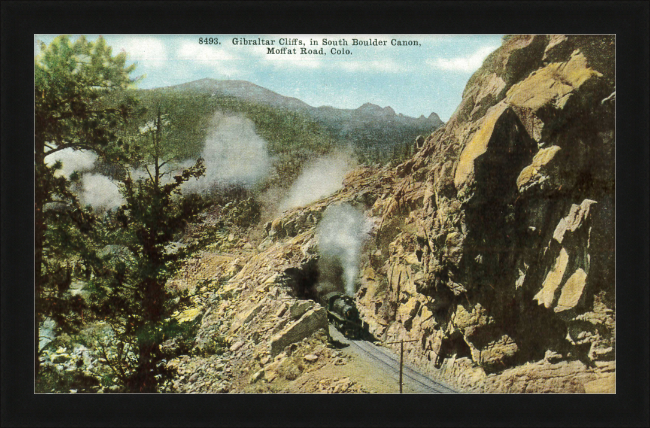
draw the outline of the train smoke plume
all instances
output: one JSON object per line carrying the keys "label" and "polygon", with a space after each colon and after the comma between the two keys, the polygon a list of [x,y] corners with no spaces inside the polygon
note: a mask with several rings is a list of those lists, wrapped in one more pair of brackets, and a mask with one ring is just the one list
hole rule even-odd
{"label": "train smoke plume", "polygon": [[218,187],[225,185],[241,185],[249,187],[256,183],[267,175],[271,166],[271,161],[267,149],[267,142],[256,134],[254,124],[250,119],[240,116],[228,116],[218,111],[213,118],[213,127],[207,136],[201,156],[205,160],[206,171],[205,175],[199,179],[190,181],[183,186],[184,190],[193,193],[206,193]]}
{"label": "train smoke plume", "polygon": [[318,249],[320,254],[319,267],[322,283],[335,283],[342,281],[347,295],[354,296],[355,292],[355,281],[358,275],[361,249],[369,234],[370,229],[367,221],[362,212],[347,204],[329,206],[325,211],[322,219],[317,229]]}
{"label": "train smoke plume", "polygon": [[110,210],[118,207],[125,202],[116,183],[108,177],[100,174],[83,174],[81,182],[81,188],[79,194],[81,203],[85,205],[90,205],[97,210]]}
{"label": "train smoke plume", "polygon": [[75,171],[79,172],[79,173],[93,169],[95,161],[97,160],[97,155],[91,151],[79,150],[75,150],[72,148],[65,148],[46,157],[46,164],[49,166],[53,166],[57,161],[61,161],[61,169],[58,170],[55,175],[60,176],[62,175],[68,178]]}
{"label": "train smoke plume", "polygon": [[67,148],[52,154],[45,159],[48,166],[53,166],[57,161],[61,161],[61,168],[56,171],[55,175],[69,178],[73,172],[81,173],[81,180],[73,186],[73,191],[78,195],[80,202],[84,205],[91,205],[95,210],[104,211],[113,209],[119,207],[124,201],[121,195],[117,184],[107,176],[90,172],[94,170],[98,156],[94,152],[83,150],[75,150],[71,148]]}
{"label": "train smoke plume", "polygon": [[346,173],[353,169],[354,164],[350,156],[342,153],[319,158],[304,168],[301,174],[291,187],[288,195],[281,203],[279,209],[282,211],[299,206],[303,206],[329,195],[342,188],[342,182]]}

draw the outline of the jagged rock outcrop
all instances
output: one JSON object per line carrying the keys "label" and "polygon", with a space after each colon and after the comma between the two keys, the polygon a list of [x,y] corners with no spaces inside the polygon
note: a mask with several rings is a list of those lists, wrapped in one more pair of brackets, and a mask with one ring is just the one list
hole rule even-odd
{"label": "jagged rock outcrop", "polygon": [[[205,258],[218,289],[201,301],[203,314],[196,342],[196,350],[214,349],[215,338],[223,338],[224,359],[199,364],[224,364],[223,379],[245,379],[247,384],[274,377],[294,345],[323,329],[322,308],[308,298],[317,300],[318,258],[315,229],[328,205],[347,203],[362,209],[373,226],[363,250],[356,299],[362,318],[376,338],[390,342],[405,338],[405,360],[459,389],[476,392],[614,392],[616,367],[614,223],[615,69],[613,36],[546,36],[509,36],[469,80],[459,107],[447,124],[426,138],[412,159],[392,169],[361,168],[347,175],[340,192],[307,206],[294,209],[267,223],[262,243],[230,255],[210,255]],[[205,390],[226,392],[230,387],[220,380]],[[253,360],[260,362],[253,375],[242,375]],[[295,367],[285,372],[295,379]]]}
{"label": "jagged rock outcrop", "polygon": [[[470,79],[459,107],[445,127],[431,134],[415,157],[396,168],[400,178],[389,201],[379,198],[373,210],[382,215],[382,226],[365,268],[359,300],[363,315],[377,336],[388,339],[419,339],[409,346],[408,358],[449,381],[477,390],[502,391],[514,389],[487,380],[507,369],[543,359],[547,351],[561,355],[562,375],[572,379],[570,383],[548,381],[543,388],[513,388],[518,391],[585,391],[585,385],[600,379],[594,367],[615,361],[614,240],[614,107],[615,93],[613,36],[510,36]],[[465,379],[448,365],[465,358]],[[605,390],[613,391],[615,377],[608,375],[609,383]]]}
{"label": "jagged rock outcrop", "polygon": [[327,314],[324,308],[320,307],[319,308],[310,310],[289,326],[271,339],[270,346],[270,354],[274,357],[282,351],[287,346],[310,336],[320,329],[327,330],[328,326]]}

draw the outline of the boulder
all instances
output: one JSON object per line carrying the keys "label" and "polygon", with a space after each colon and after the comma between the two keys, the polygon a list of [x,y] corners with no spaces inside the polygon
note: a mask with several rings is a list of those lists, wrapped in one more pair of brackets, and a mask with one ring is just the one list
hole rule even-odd
{"label": "boulder", "polygon": [[264,377],[265,381],[269,383],[276,379],[278,377],[278,373],[275,371],[271,371],[265,370],[264,373]]}
{"label": "boulder", "polygon": [[292,319],[297,319],[301,317],[305,313],[314,306],[314,302],[310,300],[303,300],[301,301],[296,301],[290,308],[290,315]]}
{"label": "boulder", "polygon": [[268,227],[268,236],[271,237],[282,237],[283,235],[282,236],[283,231],[282,218],[278,218],[271,222],[270,227]]}
{"label": "boulder", "polygon": [[195,308],[191,308],[184,311],[178,315],[177,314],[176,318],[179,323],[190,322],[191,322],[197,319],[202,313],[202,308],[196,307]]}
{"label": "boulder", "polygon": [[577,305],[583,293],[586,283],[587,275],[583,269],[578,268],[569,278],[563,286],[557,305],[554,309],[555,312],[560,312],[572,309]]}
{"label": "boulder", "polygon": [[579,205],[573,204],[568,215],[560,220],[553,233],[553,237],[558,243],[562,244],[567,232],[576,232],[583,224],[589,216],[591,207],[597,201],[586,199]]}
{"label": "boulder", "polygon": [[522,170],[517,179],[516,183],[520,193],[531,187],[541,184],[549,179],[548,169],[552,165],[557,153],[562,149],[558,146],[555,145],[540,149],[538,153],[534,156],[531,164]]}
{"label": "boulder", "polygon": [[569,261],[569,256],[566,249],[562,248],[559,255],[556,260],[553,268],[547,275],[542,285],[542,289],[532,298],[537,301],[540,305],[544,305],[546,308],[550,308],[554,301],[556,292],[561,282],[564,277],[566,268]]}
{"label": "boulder", "polygon": [[587,59],[581,51],[574,51],[567,62],[555,62],[537,70],[524,80],[512,86],[507,92],[506,101],[522,117],[522,121],[528,132],[536,141],[543,141],[557,122],[563,120],[560,111],[564,110],[571,98],[581,94],[581,88],[586,82],[603,77],[601,73],[589,67]]}
{"label": "boulder", "polygon": [[308,354],[304,356],[305,361],[310,362],[310,363],[314,362],[318,360],[318,356],[313,354]]}
{"label": "boulder", "polygon": [[270,342],[271,353],[272,357],[278,354],[287,346],[310,336],[318,330],[323,329],[327,331],[328,327],[327,314],[324,308],[319,306],[308,311],[298,320],[289,325],[282,331],[273,337]]}
{"label": "boulder", "polygon": [[238,342],[232,345],[229,349],[232,352],[234,352],[241,348],[244,344],[243,340]]}
{"label": "boulder", "polygon": [[265,374],[265,370],[263,369],[260,370],[251,376],[250,381],[250,383],[254,383],[261,379]]}

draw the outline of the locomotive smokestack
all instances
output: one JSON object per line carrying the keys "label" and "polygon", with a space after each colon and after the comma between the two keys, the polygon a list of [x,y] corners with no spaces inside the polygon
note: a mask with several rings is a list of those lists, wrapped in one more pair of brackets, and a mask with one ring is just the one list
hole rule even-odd
{"label": "locomotive smokestack", "polygon": [[367,239],[369,230],[368,224],[364,216],[361,212],[350,205],[345,204],[336,206],[329,206],[325,211],[317,230],[318,242],[318,248],[321,258],[319,269],[323,279],[332,282],[342,284],[346,294],[353,297],[356,291],[354,283],[358,275],[360,254],[363,243]]}

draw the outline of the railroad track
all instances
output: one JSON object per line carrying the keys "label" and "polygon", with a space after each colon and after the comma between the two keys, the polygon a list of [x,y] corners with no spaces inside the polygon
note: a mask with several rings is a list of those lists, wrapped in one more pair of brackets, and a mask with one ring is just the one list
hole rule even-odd
{"label": "railroad track", "polygon": [[[369,342],[358,340],[350,340],[349,343],[362,354],[377,362],[397,383],[399,378],[399,359],[388,351],[376,346]],[[434,381],[413,369],[405,364],[403,368],[403,384],[414,392],[419,393],[442,393],[446,394],[458,392],[435,381]]]}

